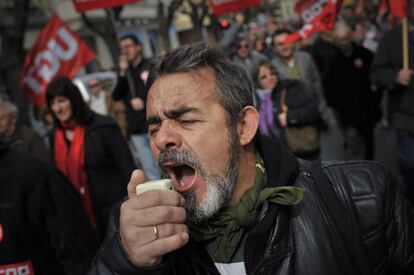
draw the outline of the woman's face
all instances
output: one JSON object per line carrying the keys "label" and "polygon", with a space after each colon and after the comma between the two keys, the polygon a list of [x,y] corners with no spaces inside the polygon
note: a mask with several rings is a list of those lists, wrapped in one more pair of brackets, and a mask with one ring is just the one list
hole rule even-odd
{"label": "woman's face", "polygon": [[271,70],[268,66],[263,66],[265,65],[261,66],[260,66],[259,70],[258,79],[259,86],[263,89],[274,89],[276,86],[278,79],[276,73]]}
{"label": "woman's face", "polygon": [[69,122],[72,118],[72,107],[69,98],[68,98],[64,96],[57,96],[51,100],[50,105],[51,110],[57,118],[58,119],[60,123],[64,123]]}

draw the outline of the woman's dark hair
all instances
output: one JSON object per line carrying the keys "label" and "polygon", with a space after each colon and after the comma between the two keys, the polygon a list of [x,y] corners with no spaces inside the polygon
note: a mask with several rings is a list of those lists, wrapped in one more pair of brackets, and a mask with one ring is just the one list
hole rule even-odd
{"label": "woman's dark hair", "polygon": [[265,60],[261,60],[255,64],[252,74],[252,81],[256,89],[260,89],[262,88],[259,83],[258,79],[259,75],[260,67],[264,66],[270,69],[272,73],[276,75],[277,76],[279,76],[279,74],[277,70],[273,64],[269,61]]}
{"label": "woman's dark hair", "polygon": [[80,91],[76,85],[72,81],[66,77],[61,76],[51,81],[46,90],[46,98],[47,106],[53,118],[54,125],[61,128],[60,122],[59,121],[54,113],[51,108],[51,103],[54,98],[58,96],[62,96],[68,98],[71,104],[72,114],[75,121],[80,124],[86,124],[91,117],[92,116],[92,112],[87,105],[82,96]]}

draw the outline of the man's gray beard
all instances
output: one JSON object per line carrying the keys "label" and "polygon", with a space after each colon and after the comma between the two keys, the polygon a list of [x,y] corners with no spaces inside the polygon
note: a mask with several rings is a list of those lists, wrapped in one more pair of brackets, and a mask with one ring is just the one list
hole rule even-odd
{"label": "man's gray beard", "polygon": [[[230,138],[229,155],[226,166],[219,173],[207,173],[200,163],[195,154],[189,151],[172,150],[170,151],[161,153],[158,158],[158,163],[159,165],[166,162],[173,161],[189,165],[193,167],[206,179],[207,185],[207,191],[202,201],[197,203],[195,192],[191,190],[180,194],[185,198],[185,204],[184,206],[187,212],[187,220],[188,220],[194,223],[200,223],[206,220],[218,212],[221,207],[225,204],[232,195],[237,178],[238,172],[240,153],[240,146],[238,143],[238,138],[236,133],[230,130]],[[163,170],[163,177],[168,176]]]}

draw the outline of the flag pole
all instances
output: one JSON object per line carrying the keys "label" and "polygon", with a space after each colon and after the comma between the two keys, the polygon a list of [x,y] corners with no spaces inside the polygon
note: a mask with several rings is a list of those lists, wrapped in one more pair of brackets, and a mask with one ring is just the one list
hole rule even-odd
{"label": "flag pole", "polygon": [[403,57],[403,69],[409,69],[409,58],[408,39],[408,22],[407,17],[403,17],[402,22],[402,31]]}

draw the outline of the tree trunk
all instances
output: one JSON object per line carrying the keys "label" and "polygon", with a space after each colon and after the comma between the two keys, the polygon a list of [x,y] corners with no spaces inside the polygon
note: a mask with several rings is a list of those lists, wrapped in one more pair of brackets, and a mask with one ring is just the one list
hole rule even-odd
{"label": "tree trunk", "polygon": [[117,70],[118,66],[118,60],[120,53],[117,34],[116,29],[116,15],[114,9],[105,9],[106,15],[105,23],[98,26],[98,25],[94,23],[89,19],[85,13],[81,13],[81,17],[86,26],[92,30],[96,34],[102,38],[107,46],[112,58],[114,66]]}
{"label": "tree trunk", "polygon": [[0,26],[0,30],[2,41],[2,46],[0,58],[0,73],[2,76],[6,90],[10,98],[17,106],[19,110],[19,123],[26,125],[30,125],[30,121],[28,113],[29,105],[20,88],[19,79],[19,74],[24,56],[23,49],[24,36],[28,13],[29,0],[16,0],[14,4],[14,10],[13,8],[14,15],[13,17],[14,21],[12,27],[4,26]]}

